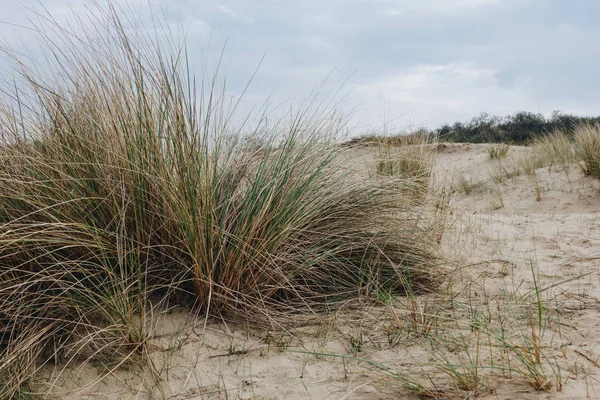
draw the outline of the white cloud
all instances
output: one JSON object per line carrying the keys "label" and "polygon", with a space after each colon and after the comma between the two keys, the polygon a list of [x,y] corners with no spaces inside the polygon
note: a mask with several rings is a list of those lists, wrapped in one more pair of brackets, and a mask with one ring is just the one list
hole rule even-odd
{"label": "white cloud", "polygon": [[[452,122],[458,118],[469,118],[482,110],[501,113],[510,113],[515,106],[527,108],[527,95],[514,88],[502,88],[497,85],[497,71],[491,68],[478,67],[471,63],[453,63],[444,65],[422,65],[410,68],[374,81],[364,83],[356,87],[355,93],[366,100],[370,107],[369,115],[376,118],[384,108],[390,118],[408,114],[400,120],[400,124],[426,125],[432,128],[446,122]],[[378,121],[370,121],[376,125]]]}
{"label": "white cloud", "polygon": [[374,3],[378,5],[378,13],[385,16],[402,18],[410,21],[418,18],[447,17],[466,17],[465,13],[480,12],[486,12],[499,7],[510,7],[518,3],[526,2],[528,0],[423,0],[419,1],[387,0],[379,0]]}
{"label": "white cloud", "polygon": [[249,21],[249,19],[247,18],[242,17],[237,13],[227,6],[222,4],[217,4],[217,9],[222,13],[236,20],[245,21]]}

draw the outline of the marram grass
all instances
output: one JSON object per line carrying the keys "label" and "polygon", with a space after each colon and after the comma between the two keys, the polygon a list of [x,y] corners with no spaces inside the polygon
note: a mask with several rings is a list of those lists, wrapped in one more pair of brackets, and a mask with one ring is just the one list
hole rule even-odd
{"label": "marram grass", "polygon": [[596,125],[584,124],[575,128],[575,140],[578,154],[583,161],[582,170],[585,174],[600,180],[600,126]]}
{"label": "marram grass", "polygon": [[71,72],[50,80],[22,68],[23,94],[2,106],[0,163],[0,399],[28,392],[30,378],[45,362],[77,359],[75,355],[143,357],[152,314],[161,303],[197,307],[208,315],[228,314],[237,318],[260,317],[256,321],[308,310],[319,311],[358,296],[389,294],[432,289],[439,279],[439,259],[426,208],[415,204],[413,194],[398,189],[429,176],[427,171],[412,174],[359,175],[348,164],[348,151],[334,141],[341,128],[335,118],[305,109],[271,126],[231,126],[234,119],[222,93],[213,84],[197,88],[180,51],[166,52],[156,44],[132,42],[115,12],[108,13],[112,37],[99,46],[92,38],[62,50],[50,48],[56,62]]}

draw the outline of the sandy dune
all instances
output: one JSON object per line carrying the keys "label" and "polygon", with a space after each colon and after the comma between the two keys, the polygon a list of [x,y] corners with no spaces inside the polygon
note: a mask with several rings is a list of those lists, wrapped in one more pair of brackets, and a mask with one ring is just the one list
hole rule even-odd
{"label": "sandy dune", "polygon": [[[511,147],[508,158],[500,162],[487,159],[487,145],[452,144],[441,147],[434,173],[439,184],[454,188],[450,203],[451,212],[442,245],[455,271],[438,293],[397,301],[393,308],[368,300],[348,305],[334,315],[313,316],[307,325],[288,329],[256,330],[223,321],[205,321],[178,310],[157,317],[150,359],[139,366],[134,360],[117,367],[107,361],[70,367],[46,366],[35,385],[38,390],[53,390],[49,398],[107,399],[370,399],[419,398],[492,398],[496,399],[539,398],[591,399],[600,397],[600,278],[600,198],[597,181],[584,176],[577,165],[539,168],[534,178],[523,173],[512,177],[511,170],[529,148]],[[543,391],[536,391],[527,377],[537,376]],[[532,359],[533,374],[519,356]],[[535,342],[539,350],[539,364],[535,362]],[[470,193],[466,194],[459,181],[467,183]],[[88,387],[109,370],[102,382]]]}

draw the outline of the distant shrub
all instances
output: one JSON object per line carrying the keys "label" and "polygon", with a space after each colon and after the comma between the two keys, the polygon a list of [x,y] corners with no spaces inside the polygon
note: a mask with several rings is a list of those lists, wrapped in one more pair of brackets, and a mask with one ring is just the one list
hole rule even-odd
{"label": "distant shrub", "polygon": [[563,132],[567,137],[572,138],[577,127],[583,124],[600,124],[600,117],[585,117],[566,114],[555,110],[550,117],[546,117],[542,114],[522,111],[514,114],[502,117],[482,113],[467,122],[456,122],[451,125],[447,124],[436,130],[419,129],[415,132],[407,134],[389,135],[372,134],[362,136],[351,140],[345,145],[382,145],[401,146],[422,142],[423,138],[430,138],[435,137],[441,141],[452,142],[487,143],[505,143],[523,145],[531,144],[537,140],[557,131]]}
{"label": "distant shrub", "polygon": [[569,138],[575,134],[576,127],[582,124],[595,124],[600,123],[600,117],[584,117],[569,115],[556,111],[548,118],[541,114],[522,111],[514,114],[503,117],[492,116],[487,113],[483,113],[467,122],[456,122],[452,125],[445,125],[436,131],[440,140],[451,142],[530,144],[536,140],[556,131],[563,131]]}

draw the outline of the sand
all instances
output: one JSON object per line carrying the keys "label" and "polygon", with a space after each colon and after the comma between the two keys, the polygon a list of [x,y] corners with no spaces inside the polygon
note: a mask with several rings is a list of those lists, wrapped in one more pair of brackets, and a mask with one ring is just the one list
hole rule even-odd
{"label": "sand", "polygon": [[[154,333],[149,343],[149,359],[139,364],[132,360],[117,367],[107,362],[97,362],[45,365],[33,386],[51,398],[101,399],[384,399],[446,398],[543,399],[592,399],[600,396],[600,278],[600,207],[599,182],[584,176],[577,165],[538,168],[535,178],[524,174],[506,177],[529,148],[511,147],[508,158],[500,162],[506,176],[498,177],[499,162],[488,158],[487,145],[449,144],[440,149],[434,173],[439,186],[453,187],[448,225],[441,243],[453,272],[437,293],[398,301],[392,308],[367,299],[351,303],[335,314],[313,316],[308,323],[288,329],[258,330],[228,322],[195,318],[183,309],[156,316]],[[534,340],[540,345],[540,363],[533,366],[543,373],[543,390],[537,391],[528,379],[526,366],[517,355],[535,357]],[[490,338],[493,332],[506,332],[505,342],[514,347],[506,348]],[[458,181],[470,184],[470,194],[465,193]]]}

